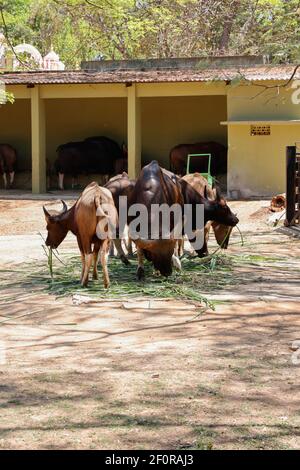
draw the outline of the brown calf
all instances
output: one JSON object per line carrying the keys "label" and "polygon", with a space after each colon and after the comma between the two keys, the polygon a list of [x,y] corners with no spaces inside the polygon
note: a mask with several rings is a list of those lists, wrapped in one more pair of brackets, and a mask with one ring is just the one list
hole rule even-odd
{"label": "brown calf", "polygon": [[57,248],[65,238],[69,230],[76,236],[82,260],[82,269],[81,282],[82,286],[87,286],[89,278],[89,272],[94,259],[93,279],[98,279],[98,273],[97,268],[100,251],[100,259],[103,270],[104,284],[105,288],[108,288],[110,284],[107,262],[108,255],[111,238],[111,229],[117,226],[117,215],[111,192],[107,189],[99,186],[94,182],[89,185],[72,208],[68,210],[67,205],[63,202],[64,208],[61,213],[50,211],[43,207],[47,224],[48,236],[46,241],[46,245],[53,249]]}

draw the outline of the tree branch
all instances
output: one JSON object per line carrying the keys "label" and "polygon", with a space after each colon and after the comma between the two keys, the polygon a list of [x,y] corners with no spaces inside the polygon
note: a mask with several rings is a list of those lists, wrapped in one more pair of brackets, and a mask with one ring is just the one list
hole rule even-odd
{"label": "tree branch", "polygon": [[280,87],[281,88],[285,88],[291,83],[295,76],[297,72],[300,67],[300,64],[297,64],[295,67],[291,76],[285,83],[278,85],[268,85],[256,84],[252,82],[250,83],[253,85],[258,87],[262,87],[264,89],[255,95],[256,96],[251,97],[251,99],[254,99],[261,95],[266,91],[268,90],[277,89],[277,94],[279,94]]}
{"label": "tree branch", "polygon": [[15,50],[11,41],[10,40],[8,30],[5,19],[4,15],[3,6],[0,5],[0,16],[3,24],[4,30],[4,35],[8,45],[16,58],[21,65],[30,70],[32,70],[32,69],[27,63],[23,62],[15,51]]}

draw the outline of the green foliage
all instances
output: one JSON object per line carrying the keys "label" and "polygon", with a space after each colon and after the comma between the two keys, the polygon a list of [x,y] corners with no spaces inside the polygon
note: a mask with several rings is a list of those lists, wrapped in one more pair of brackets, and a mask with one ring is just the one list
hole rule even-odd
{"label": "green foliage", "polygon": [[15,100],[14,96],[13,94],[9,92],[5,92],[6,98],[6,102],[13,104]]}
{"label": "green foliage", "polygon": [[270,54],[275,61],[297,61],[300,57],[300,8],[298,0],[229,0],[222,2],[215,0],[0,0],[0,5],[3,9],[9,37],[14,44],[25,41],[32,43],[45,54],[49,51],[52,45],[70,69],[78,67],[82,61],[101,56],[107,59],[125,59],[132,58],[206,56],[213,54]]}
{"label": "green foliage", "polygon": [[0,106],[4,104],[9,103],[13,104],[14,102],[14,96],[12,93],[8,92],[5,91],[5,87],[4,89],[1,85],[1,74],[0,76]]}

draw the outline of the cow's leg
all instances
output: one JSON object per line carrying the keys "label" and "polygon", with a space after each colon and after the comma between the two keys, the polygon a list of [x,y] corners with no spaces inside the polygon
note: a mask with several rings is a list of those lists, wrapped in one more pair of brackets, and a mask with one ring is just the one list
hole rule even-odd
{"label": "cow's leg", "polygon": [[12,187],[14,182],[15,174],[15,172],[13,171],[9,173],[10,179],[10,187]]}
{"label": "cow's leg", "polygon": [[109,249],[110,245],[110,241],[109,240],[105,240],[101,248],[101,254],[100,256],[103,273],[103,278],[104,286],[107,290],[108,289],[110,285],[110,281],[109,277],[108,266],[107,267]]}
{"label": "cow's leg", "polygon": [[145,278],[144,261],[144,253],[142,249],[138,248],[137,247],[138,265],[137,274],[137,278],[140,282],[141,281]]}
{"label": "cow's leg", "polygon": [[179,258],[180,242],[182,240],[177,240],[175,245],[173,257],[172,255],[172,263],[175,269],[181,271],[182,267],[181,262]]}
{"label": "cow's leg", "polygon": [[127,248],[128,254],[129,256],[133,256],[133,243],[131,238],[129,237],[128,236]]}
{"label": "cow's leg", "polygon": [[100,243],[98,245],[98,243],[94,245],[94,250],[93,254],[94,258],[93,277],[94,280],[98,280],[98,263],[99,259]]}
{"label": "cow's leg", "polygon": [[179,258],[179,257],[174,254],[172,257],[172,263],[175,269],[179,270],[180,272],[182,268],[181,262]]}
{"label": "cow's leg", "polygon": [[58,181],[59,187],[60,190],[64,190],[64,174],[59,173]]}
{"label": "cow's leg", "polygon": [[84,255],[85,259],[85,263],[84,272],[82,280],[82,287],[86,287],[88,284],[89,278],[89,274],[93,259],[93,254],[91,253]]}
{"label": "cow's leg", "polygon": [[122,240],[118,238],[114,240],[115,246],[117,250],[119,256],[121,260],[125,265],[129,265],[130,263],[124,252],[122,245]]}
{"label": "cow's leg", "polygon": [[201,250],[196,250],[196,252],[199,258],[203,258],[208,256],[209,255],[207,243],[205,241]]}
{"label": "cow's leg", "polygon": [[7,177],[5,171],[3,174],[4,186],[4,188],[7,189]]}
{"label": "cow's leg", "polygon": [[81,282],[82,284],[84,275],[85,269],[85,256],[83,252],[81,251],[82,268],[80,283]]}
{"label": "cow's leg", "polygon": [[211,226],[211,222],[208,222],[205,226],[204,231],[204,235],[206,243],[208,243],[210,234]]}
{"label": "cow's leg", "polygon": [[178,240],[178,256],[179,258],[183,256],[184,252],[184,237],[182,237],[182,238]]}
{"label": "cow's leg", "polygon": [[180,247],[180,240],[177,240],[175,245],[174,254],[177,257],[179,257]]}
{"label": "cow's leg", "polygon": [[205,257],[209,255],[208,247],[209,235],[210,235],[211,223],[209,222],[205,225],[204,230],[204,241],[203,246],[200,250],[196,250],[197,255],[201,258]]}
{"label": "cow's leg", "polygon": [[79,248],[81,256],[82,266],[81,278],[80,279],[81,284],[82,284],[85,271],[85,257],[84,250],[83,246],[79,237],[77,237],[78,248]]}
{"label": "cow's leg", "polygon": [[115,241],[111,242],[109,254],[109,256],[112,256],[110,257],[114,256],[115,252],[115,246],[114,242]]}
{"label": "cow's leg", "polygon": [[172,255],[172,263],[175,269],[176,269],[179,271],[181,271],[182,268],[180,258],[179,260],[180,243],[182,239],[178,240],[177,240],[175,245],[173,257]]}
{"label": "cow's leg", "polygon": [[72,189],[73,189],[77,188],[75,187],[79,185],[78,178],[79,177],[72,177]]}

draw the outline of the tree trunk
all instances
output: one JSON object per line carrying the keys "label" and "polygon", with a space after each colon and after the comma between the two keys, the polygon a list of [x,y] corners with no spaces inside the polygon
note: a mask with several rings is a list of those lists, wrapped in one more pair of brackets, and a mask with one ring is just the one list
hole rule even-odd
{"label": "tree trunk", "polygon": [[218,46],[219,52],[220,52],[224,54],[228,49],[229,48],[230,38],[235,19],[236,19],[241,2],[240,0],[234,0],[230,6],[230,11],[226,12],[226,16],[224,19],[224,24],[222,34],[219,43],[219,48]]}

